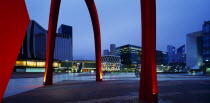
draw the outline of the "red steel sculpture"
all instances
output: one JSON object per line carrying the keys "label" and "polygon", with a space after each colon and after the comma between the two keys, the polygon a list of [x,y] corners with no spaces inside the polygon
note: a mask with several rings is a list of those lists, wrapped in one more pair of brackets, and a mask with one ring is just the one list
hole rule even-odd
{"label": "red steel sculpture", "polygon": [[88,7],[92,22],[94,33],[95,46],[96,62],[96,81],[98,82],[102,81],[102,76],[101,61],[102,61],[101,58],[101,44],[100,29],[100,25],[97,11],[94,1],[95,0],[85,0],[87,7]]}
{"label": "red steel sculpture", "polygon": [[24,0],[0,0],[0,5],[1,3],[0,10],[0,14],[1,12],[0,19],[0,32],[1,30],[0,39],[0,61],[1,65],[0,70],[0,102],[1,102],[5,91],[12,72],[17,58],[20,51],[21,46],[25,36],[29,21],[29,18],[26,6]]}
{"label": "red steel sculpture", "polygon": [[[44,77],[44,85],[52,85],[53,77],[53,67],[54,53],[55,41],[56,31],[58,19],[60,4],[61,0],[52,0],[51,4],[50,15],[49,21],[48,34],[48,38],[46,54],[46,65]],[[85,0],[90,13],[91,18],[93,26],[94,31],[95,43],[96,61],[96,80],[97,82],[102,81],[101,61],[101,47],[100,30],[100,26],[97,12],[95,4],[93,0]]]}
{"label": "red steel sculpture", "polygon": [[[0,3],[1,4],[0,9],[1,14],[0,18],[1,30],[2,34],[0,36],[0,55],[1,53],[0,62],[4,65],[1,65],[0,80],[0,103],[5,91],[16,60],[24,38],[29,21],[29,18],[24,0],[1,0]],[[157,76],[156,73],[156,4],[155,0],[141,0],[142,25],[142,64],[140,86],[140,90],[139,99],[143,101],[153,102],[158,100]],[[54,51],[56,31],[60,5],[61,0],[52,0],[51,5],[49,21],[48,34],[47,48],[46,53],[46,66],[44,78],[44,85],[52,85],[53,67]],[[97,12],[94,0],[85,0],[91,17],[94,33],[95,42],[96,62],[96,82],[102,81],[101,60],[101,47],[100,30],[100,26]]]}
{"label": "red steel sculpture", "polygon": [[156,0],[141,0],[141,11],[142,17],[141,15],[142,21],[142,56],[141,69],[141,73],[139,97],[140,100],[148,102],[154,102],[158,101],[158,92],[157,83],[156,64]]}
{"label": "red steel sculpture", "polygon": [[53,69],[54,53],[55,42],[56,34],[57,27],[58,17],[59,13],[60,5],[61,0],[51,0],[50,14],[49,18],[48,33],[47,40],[46,57],[46,64],[44,76],[44,84],[45,86],[50,85],[52,85],[53,79]]}

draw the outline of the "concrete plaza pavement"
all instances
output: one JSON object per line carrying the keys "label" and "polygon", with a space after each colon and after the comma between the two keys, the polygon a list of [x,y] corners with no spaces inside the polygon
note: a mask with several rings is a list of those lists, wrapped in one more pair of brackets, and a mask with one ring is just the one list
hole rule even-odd
{"label": "concrete plaza pavement", "polygon": [[[11,96],[6,97],[3,99],[3,103],[138,103],[139,78],[135,77],[134,73],[123,73],[119,74],[108,74],[104,76],[104,82],[95,82],[95,77],[91,73],[90,75],[86,74],[78,74],[73,76],[69,76],[69,77],[58,82],[51,86],[41,87],[25,92]],[[185,74],[158,74],[159,98],[159,103],[210,103],[210,76],[193,76]],[[65,75],[67,76],[67,74],[62,74]]]}

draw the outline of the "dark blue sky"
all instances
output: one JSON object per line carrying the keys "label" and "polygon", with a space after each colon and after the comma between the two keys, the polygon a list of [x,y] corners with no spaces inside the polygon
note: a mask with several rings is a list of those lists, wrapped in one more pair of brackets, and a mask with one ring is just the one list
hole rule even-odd
{"label": "dark blue sky", "polygon": [[[202,29],[202,25],[204,21],[210,20],[210,16],[209,9],[210,0],[157,0],[157,49],[160,50],[166,51],[167,45],[172,45],[178,47],[186,43],[186,34],[189,33],[200,30]],[[109,44],[116,44],[117,46],[121,46],[127,44],[131,44],[141,46],[141,24],[140,17],[141,19],[140,8],[140,0],[95,0],[96,5],[98,10],[101,27],[102,50],[109,49]],[[88,12],[88,10],[85,4],[84,0],[62,0],[61,5],[59,19],[58,28],[62,24],[73,26],[73,46],[74,59],[85,59],[94,60],[94,42],[92,26]],[[35,20],[42,26],[46,29],[48,28],[48,24],[50,3],[51,0],[25,0],[28,10],[30,18],[31,19]]]}

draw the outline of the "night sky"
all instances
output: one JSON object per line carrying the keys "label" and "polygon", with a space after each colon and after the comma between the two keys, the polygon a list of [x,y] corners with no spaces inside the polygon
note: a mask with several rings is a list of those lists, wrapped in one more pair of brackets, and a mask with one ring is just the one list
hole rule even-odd
{"label": "night sky", "polygon": [[[172,45],[176,47],[180,47],[181,45],[185,44],[186,40],[186,34],[197,31],[202,29],[202,25],[204,21],[210,20],[210,11],[209,3],[210,5],[210,0],[157,0],[157,50],[161,50],[166,51],[167,45]],[[95,0],[96,5],[98,10],[101,27],[102,51],[105,49],[109,49],[110,44],[116,44],[117,47],[123,45],[130,44],[134,45],[141,46],[141,23],[140,4],[140,0]],[[73,51],[74,59],[79,59],[94,60],[94,42],[92,25],[90,19],[89,13],[84,0],[62,0],[61,5],[59,17],[58,28],[62,24],[73,26]],[[36,21],[47,30],[48,25],[50,2],[51,0],[25,0],[28,10],[30,18],[31,19]]]}

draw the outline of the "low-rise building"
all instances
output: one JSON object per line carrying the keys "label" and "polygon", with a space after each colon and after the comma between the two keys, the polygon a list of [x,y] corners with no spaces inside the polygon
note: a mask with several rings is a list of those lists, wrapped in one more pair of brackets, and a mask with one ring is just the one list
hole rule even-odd
{"label": "low-rise building", "polygon": [[108,55],[107,56],[103,56],[102,59],[102,63],[103,71],[119,71],[121,68],[121,61],[120,56]]}

